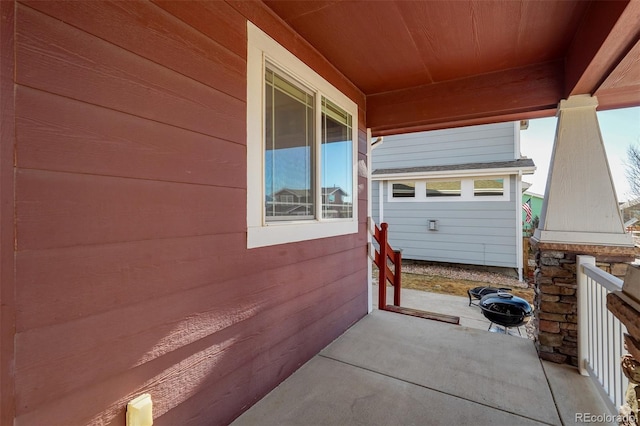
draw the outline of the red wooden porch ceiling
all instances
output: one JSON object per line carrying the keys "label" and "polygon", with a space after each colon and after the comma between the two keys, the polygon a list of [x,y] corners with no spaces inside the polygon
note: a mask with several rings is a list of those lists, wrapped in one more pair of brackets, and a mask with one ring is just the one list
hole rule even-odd
{"label": "red wooden porch ceiling", "polygon": [[376,135],[554,115],[557,102],[571,94],[594,94],[599,97],[600,109],[606,109],[640,105],[640,1],[566,1],[481,0],[459,1],[297,1],[263,0],[273,11],[328,59],[367,96],[367,124]]}

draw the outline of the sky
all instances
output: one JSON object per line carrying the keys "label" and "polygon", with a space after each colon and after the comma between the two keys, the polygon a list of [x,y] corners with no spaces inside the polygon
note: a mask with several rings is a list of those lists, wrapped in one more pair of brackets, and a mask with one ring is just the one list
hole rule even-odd
{"label": "sky", "polygon": [[[597,112],[599,122],[611,173],[619,202],[626,201],[633,198],[629,188],[629,184],[625,174],[627,159],[627,152],[628,146],[634,144],[640,146],[640,107],[629,108]],[[534,184],[529,188],[530,192],[543,195],[545,191],[547,178],[553,146],[557,121],[556,117],[530,120],[528,129],[520,132],[522,155],[533,159],[537,167],[536,172],[532,175],[523,176],[523,181]]]}

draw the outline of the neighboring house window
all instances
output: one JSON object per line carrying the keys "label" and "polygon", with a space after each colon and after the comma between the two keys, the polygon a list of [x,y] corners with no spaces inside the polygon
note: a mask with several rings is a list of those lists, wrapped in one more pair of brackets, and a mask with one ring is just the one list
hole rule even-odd
{"label": "neighboring house window", "polygon": [[474,197],[499,196],[504,196],[504,178],[496,178],[494,179],[478,179],[474,180]]}
{"label": "neighboring house window", "polygon": [[[282,195],[281,198],[281,202],[285,203],[286,204],[293,204],[294,200],[294,199],[293,195]],[[268,201],[267,202],[268,204]]]}
{"label": "neighboring house window", "polygon": [[461,180],[450,180],[446,181],[426,181],[426,197],[460,197],[462,194]]}
{"label": "neighboring house window", "polygon": [[357,137],[357,105],[289,52],[252,24],[248,22],[247,94],[247,243],[250,248],[354,233],[358,232],[357,215],[356,159]]}
{"label": "neighboring house window", "polygon": [[510,201],[510,176],[489,176],[487,177],[451,178],[430,178],[411,181],[389,181],[388,200],[395,202],[447,202],[470,201]]}
{"label": "neighboring house window", "polygon": [[415,198],[415,182],[394,182],[392,185],[392,198]]}

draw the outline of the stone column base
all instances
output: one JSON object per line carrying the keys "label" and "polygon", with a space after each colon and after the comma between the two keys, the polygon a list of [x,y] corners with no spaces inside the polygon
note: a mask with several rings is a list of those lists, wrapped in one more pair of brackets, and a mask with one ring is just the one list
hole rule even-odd
{"label": "stone column base", "polygon": [[540,242],[531,238],[531,244],[536,254],[535,288],[534,307],[535,343],[540,359],[578,366],[578,343],[577,290],[576,255],[589,255],[595,257],[597,266],[607,272],[619,277],[624,277],[629,263],[635,261],[636,249],[632,247],[618,247],[549,243]]}

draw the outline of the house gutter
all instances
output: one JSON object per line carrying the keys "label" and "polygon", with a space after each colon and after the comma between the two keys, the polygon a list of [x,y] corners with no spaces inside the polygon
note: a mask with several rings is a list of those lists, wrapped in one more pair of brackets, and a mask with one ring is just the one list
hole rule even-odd
{"label": "house gutter", "polygon": [[372,180],[400,180],[410,178],[422,179],[430,177],[445,178],[477,177],[503,175],[519,175],[520,177],[524,174],[533,174],[536,169],[535,165],[531,167],[517,168],[503,168],[455,170],[451,172],[435,171],[401,173],[379,174],[372,175]]}
{"label": "house gutter", "polygon": [[[376,139],[376,140],[371,142],[370,145],[371,149],[374,149],[382,145],[384,141],[384,140],[383,136],[381,136]],[[369,141],[371,139],[370,135],[369,137]]]}

